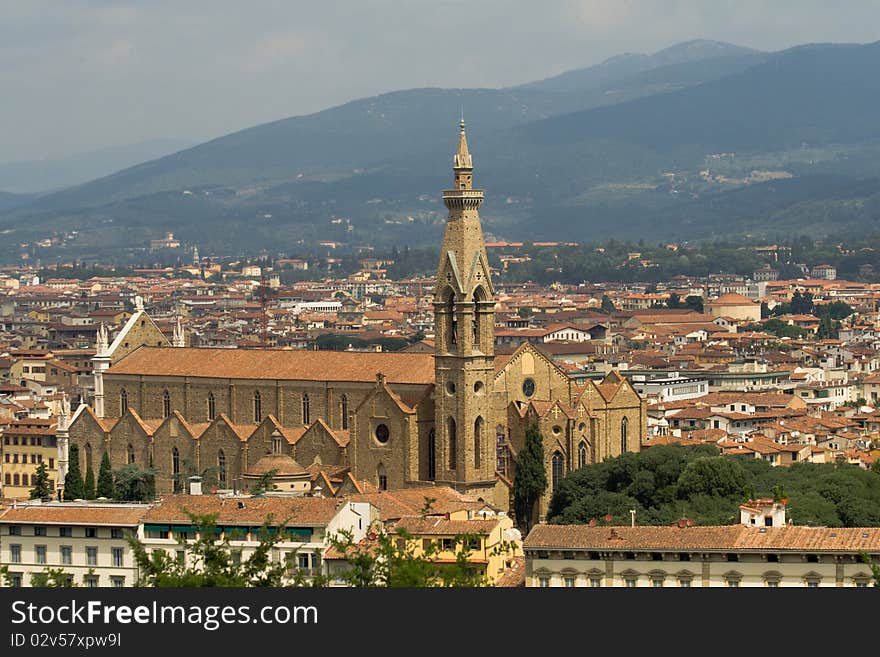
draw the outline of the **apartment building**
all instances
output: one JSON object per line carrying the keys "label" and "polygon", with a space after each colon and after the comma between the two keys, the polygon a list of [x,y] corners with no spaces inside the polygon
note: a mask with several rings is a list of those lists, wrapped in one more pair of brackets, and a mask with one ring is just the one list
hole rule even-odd
{"label": "apartment building", "polygon": [[118,587],[133,586],[139,574],[126,536],[132,534],[142,539],[141,520],[150,507],[145,504],[109,504],[66,502],[34,502],[15,503],[0,516],[0,564],[9,567],[8,584],[15,587],[31,587],[31,578],[50,569],[61,569],[71,578],[74,585],[88,587]]}
{"label": "apartment building", "polygon": [[[872,581],[871,568],[861,560],[861,553],[868,553],[876,564],[880,561],[880,528],[835,528],[786,525],[776,510],[768,513],[754,502],[744,506],[741,524],[725,526],[693,526],[691,522],[681,521],[671,526],[636,526],[536,525],[524,540],[527,587],[868,587]],[[770,516],[769,526],[763,519]]]}

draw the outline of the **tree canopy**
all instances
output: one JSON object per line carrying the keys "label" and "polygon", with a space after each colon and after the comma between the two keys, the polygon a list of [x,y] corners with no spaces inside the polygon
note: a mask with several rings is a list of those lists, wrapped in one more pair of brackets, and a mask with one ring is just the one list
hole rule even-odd
{"label": "tree canopy", "polygon": [[630,522],[629,509],[636,510],[638,524],[669,524],[684,516],[701,525],[729,524],[738,521],[738,506],[750,497],[788,497],[787,515],[795,524],[834,527],[880,526],[880,472],[862,470],[856,465],[797,463],[789,467],[774,467],[762,460],[740,456],[721,455],[713,445],[687,446],[670,445],[651,447],[637,453],[629,453],[573,471],[566,476],[551,499],[548,515],[550,523],[587,523],[611,513],[621,525]]}

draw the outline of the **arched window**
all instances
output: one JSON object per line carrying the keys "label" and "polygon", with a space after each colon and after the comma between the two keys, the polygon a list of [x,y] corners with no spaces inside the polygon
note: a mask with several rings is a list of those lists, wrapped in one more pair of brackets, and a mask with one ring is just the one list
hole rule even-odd
{"label": "arched window", "polygon": [[434,480],[436,476],[436,437],[435,430],[433,427],[429,433],[427,443],[427,480]]}
{"label": "arched window", "polygon": [[171,414],[171,396],[168,390],[164,390],[163,397],[163,417],[168,418]]}
{"label": "arched window", "polygon": [[557,451],[553,453],[551,461],[552,488],[552,492],[556,492],[557,488],[563,477],[563,455]]}
{"label": "arched window", "polygon": [[478,416],[475,421],[474,426],[474,468],[478,470],[481,466],[482,435],[484,422],[481,416]]}
{"label": "arched window", "polygon": [[207,400],[207,417],[208,421],[213,421],[216,416],[216,412],[215,399],[213,393],[209,392]]}
{"label": "arched window", "polygon": [[82,471],[86,471],[92,467],[92,448],[90,443],[86,443],[84,451],[85,461],[85,467]]}
{"label": "arched window", "polygon": [[621,453],[627,452],[628,434],[628,420],[625,416],[621,421],[621,427],[620,431],[621,435]]}
{"label": "arched window", "polygon": [[455,345],[457,342],[457,321],[455,317],[455,295],[451,288],[448,292],[448,296],[446,302],[446,311],[447,335],[448,345]]}
{"label": "arched window", "polygon": [[474,290],[473,341],[473,348],[482,351],[486,351],[483,344],[482,337],[485,332],[485,325],[488,321],[488,316],[481,313],[480,309],[486,300],[486,294],[482,287],[478,287]]}
{"label": "arched window", "polygon": [[272,443],[272,454],[282,454],[282,437],[277,429],[271,433]]}
{"label": "arched window", "polygon": [[253,418],[255,423],[260,423],[262,420],[262,416],[261,395],[259,391],[255,391],[253,398]]}
{"label": "arched window", "polygon": [[581,441],[578,448],[578,468],[584,468],[587,464],[588,455],[587,446],[585,441]]}
{"label": "arched window", "polygon": [[227,465],[224,451],[222,449],[218,451],[217,463],[218,469],[218,483],[221,488],[226,488],[227,484]]}
{"label": "arched window", "polygon": [[303,393],[302,398],[302,423],[306,425],[310,424],[310,402],[308,393]]}
{"label": "arched window", "polygon": [[132,445],[130,443],[127,448],[127,464],[135,464],[135,451]]}
{"label": "arched window", "polygon": [[174,492],[180,492],[182,487],[180,479],[180,457],[178,447],[172,447],[172,470],[173,488]]}
{"label": "arched window", "polygon": [[128,408],[128,398],[127,391],[123,388],[120,393],[120,416],[124,415]]}
{"label": "arched window", "polygon": [[348,429],[348,400],[347,395],[343,394],[340,399],[341,428],[344,430]]}
{"label": "arched window", "polygon": [[386,471],[384,465],[380,463],[377,468],[377,474],[378,486],[380,490],[387,490],[388,488],[387,476]]}
{"label": "arched window", "polygon": [[508,475],[509,465],[509,453],[507,447],[506,435],[504,426],[500,424],[496,426],[496,470],[503,475]]}
{"label": "arched window", "polygon": [[457,448],[456,425],[455,421],[451,416],[447,420],[447,434],[448,440],[449,470],[456,470],[457,462]]}

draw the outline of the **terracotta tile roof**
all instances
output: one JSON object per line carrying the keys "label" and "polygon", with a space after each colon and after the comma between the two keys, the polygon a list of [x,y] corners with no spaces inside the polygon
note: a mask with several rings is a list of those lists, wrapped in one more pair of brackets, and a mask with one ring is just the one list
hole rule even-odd
{"label": "terracotta tile roof", "polygon": [[486,535],[496,528],[501,518],[484,519],[450,520],[440,516],[404,516],[394,523],[394,529],[402,529],[415,536],[427,535],[438,536],[454,536],[462,534],[477,534]]}
{"label": "terracotta tile roof", "polygon": [[116,507],[106,506],[89,506],[76,502],[63,503],[65,504],[38,505],[10,508],[0,518],[0,523],[32,523],[74,525],[94,525],[137,526],[149,509],[148,505],[138,508],[123,506]]}
{"label": "terracotta tile roof", "polygon": [[177,376],[212,378],[308,380],[313,381],[374,381],[378,372],[384,374],[388,383],[425,384],[434,383],[434,369],[433,354],[399,352],[387,353],[319,351],[268,349],[185,348],[140,347],[107,370],[107,375],[122,374]]}
{"label": "terracotta tile roof", "polygon": [[696,526],[681,528],[677,526],[591,527],[584,525],[555,525],[539,524],[534,527],[524,541],[524,549],[547,548],[609,549],[632,551],[655,550],[704,550],[729,552],[756,550],[790,551],[851,552],[867,551],[874,552],[880,550],[880,527],[858,528],[837,528],[793,526],[758,528],[741,525],[719,526]]}
{"label": "terracotta tile roof", "polygon": [[197,515],[217,514],[217,525],[241,525],[256,526],[261,525],[271,514],[273,522],[278,523],[287,520],[288,525],[324,526],[336,515],[338,500],[331,498],[248,497],[221,497],[213,495],[192,496],[188,495],[171,495],[165,497],[150,509],[144,517],[144,522],[192,524],[187,511]]}
{"label": "terracotta tile roof", "polygon": [[425,486],[422,487],[372,492],[348,496],[344,499],[360,502],[369,502],[379,509],[381,519],[386,522],[407,516],[420,515],[426,503],[426,498],[433,498],[431,509],[431,515],[440,515],[450,512],[465,509],[478,510],[487,505],[473,497],[465,495],[445,486]]}
{"label": "terracotta tile roof", "polygon": [[521,587],[525,586],[526,573],[525,560],[525,556],[519,556],[512,559],[513,563],[499,575],[494,583],[495,587]]}

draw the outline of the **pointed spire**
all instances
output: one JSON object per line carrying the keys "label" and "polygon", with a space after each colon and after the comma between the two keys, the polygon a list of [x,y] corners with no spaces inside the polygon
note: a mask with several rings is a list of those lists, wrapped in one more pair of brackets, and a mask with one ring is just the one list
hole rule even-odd
{"label": "pointed spire", "polygon": [[465,125],[462,112],[462,117],[460,123],[460,132],[458,148],[454,158],[454,169],[466,168],[469,169],[473,168],[471,156],[469,152],[466,138]]}
{"label": "pointed spire", "polygon": [[180,316],[178,316],[176,322],[173,333],[172,344],[173,347],[185,347],[185,340],[184,331],[181,322]]}
{"label": "pointed spire", "polygon": [[106,328],[103,322],[99,326],[97,337],[96,346],[96,355],[101,356],[105,355],[109,348],[109,341]]}

